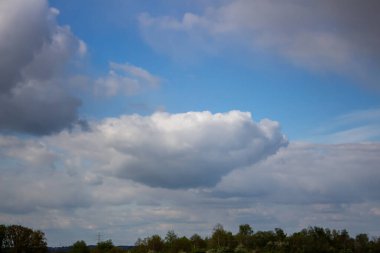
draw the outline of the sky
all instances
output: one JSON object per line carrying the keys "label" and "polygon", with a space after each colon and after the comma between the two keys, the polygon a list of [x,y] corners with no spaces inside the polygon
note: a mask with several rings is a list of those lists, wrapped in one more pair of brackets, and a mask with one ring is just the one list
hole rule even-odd
{"label": "sky", "polygon": [[210,235],[217,222],[236,234],[239,224],[250,224],[255,231],[282,228],[289,234],[310,226],[319,226],[335,229],[348,229],[351,235],[367,233],[371,236],[380,236],[380,29],[380,2],[375,0],[356,1],[244,0],[191,0],[176,1],[88,0],[74,1],[52,0],[1,0],[0,8],[0,224],[18,224],[44,231],[49,246],[65,246],[80,240],[95,245],[98,235],[119,245],[133,245],[136,240],[156,234],[164,236],[169,229],[183,236]]}

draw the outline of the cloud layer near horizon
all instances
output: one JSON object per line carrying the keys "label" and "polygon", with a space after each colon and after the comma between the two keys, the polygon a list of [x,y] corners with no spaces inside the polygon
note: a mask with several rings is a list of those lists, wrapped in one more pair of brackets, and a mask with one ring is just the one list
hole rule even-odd
{"label": "cloud layer near horizon", "polygon": [[[221,222],[229,229],[236,229],[237,224],[250,223],[257,229],[285,228],[290,232],[312,225],[349,229],[352,233],[365,232],[375,235],[379,221],[380,190],[378,184],[380,177],[378,170],[380,145],[376,143],[327,145],[299,143],[291,143],[288,147],[275,121],[253,122],[249,115],[238,111],[224,114],[196,113],[173,115],[163,113],[145,117],[136,115],[110,119],[97,123],[91,123],[92,132],[72,131],[33,140],[2,136],[0,140],[1,167],[2,175],[0,179],[0,222],[25,224],[47,231],[49,243],[57,245],[63,233],[70,233],[65,236],[68,244],[77,240],[76,233],[84,233],[88,242],[96,240],[90,236],[100,231],[116,242],[133,244],[137,237],[144,237],[156,233],[164,235],[169,228],[189,236],[196,231],[206,236],[217,222]],[[233,135],[242,137],[234,141],[229,138]],[[172,150],[172,144],[182,148]]]}

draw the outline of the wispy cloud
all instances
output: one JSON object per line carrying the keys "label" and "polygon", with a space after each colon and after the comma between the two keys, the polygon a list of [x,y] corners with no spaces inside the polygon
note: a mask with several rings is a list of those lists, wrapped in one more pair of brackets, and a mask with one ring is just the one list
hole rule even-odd
{"label": "wispy cloud", "polygon": [[312,140],[325,142],[336,143],[362,142],[375,141],[380,139],[380,109],[376,109],[360,110],[355,111],[345,114],[339,116],[335,118],[314,130],[314,136]]}
{"label": "wispy cloud", "polygon": [[380,5],[375,1],[368,1],[357,4],[354,0],[343,4],[338,2],[324,1],[310,1],[306,3],[291,0],[278,2],[257,0],[253,1],[245,0],[237,1],[225,1],[219,5],[215,4],[205,8],[203,13],[184,13],[181,18],[166,16],[154,17],[147,13],[142,14],[139,18],[142,33],[147,43],[157,50],[168,54],[175,58],[187,59],[193,54],[206,54],[217,55],[229,48],[242,47],[251,52],[252,58],[259,51],[269,54],[279,55],[296,65],[314,71],[340,73],[358,78],[367,85],[378,87],[377,81],[378,77],[376,70],[380,64],[380,58],[378,44],[380,37],[376,24],[380,22],[378,16],[374,10],[380,10]]}
{"label": "wispy cloud", "polygon": [[95,94],[99,96],[103,95],[108,96],[114,96],[122,94],[128,96],[135,95],[147,89],[157,88],[161,81],[159,77],[155,76],[144,69],[133,65],[128,63],[122,64],[111,62],[109,74],[105,77],[98,78],[94,83],[94,90]]}

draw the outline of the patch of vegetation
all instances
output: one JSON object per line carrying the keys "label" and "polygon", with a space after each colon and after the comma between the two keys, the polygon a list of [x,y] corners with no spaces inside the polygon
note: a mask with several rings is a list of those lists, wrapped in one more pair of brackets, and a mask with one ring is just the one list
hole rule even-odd
{"label": "patch of vegetation", "polygon": [[[95,246],[87,246],[84,241],[77,241],[71,246],[62,250],[62,252],[79,253],[121,253],[125,252],[132,253],[380,253],[380,238],[369,238],[367,234],[358,234],[355,238],[351,238],[347,230],[332,230],[319,227],[310,227],[302,230],[291,235],[287,235],[282,229],[277,228],[273,231],[259,231],[255,232],[250,225],[244,224],[239,226],[239,232],[235,234],[224,229],[222,225],[219,224],[215,226],[211,235],[204,238],[197,234],[195,234],[188,238],[184,236],[180,237],[172,230],[168,231],[165,238],[155,235],[142,239],[138,239],[133,247],[120,247],[114,246],[112,240],[100,242]],[[44,233],[38,230],[37,231],[17,225],[8,226],[0,225],[0,253],[46,253],[48,250]]]}

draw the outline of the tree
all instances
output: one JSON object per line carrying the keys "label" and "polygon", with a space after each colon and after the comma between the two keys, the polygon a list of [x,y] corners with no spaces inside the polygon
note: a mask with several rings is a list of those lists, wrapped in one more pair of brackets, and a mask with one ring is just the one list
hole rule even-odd
{"label": "tree", "polygon": [[5,252],[3,250],[6,246],[6,226],[4,225],[0,225],[0,253],[1,253]]}
{"label": "tree", "polygon": [[102,253],[106,253],[113,249],[115,246],[113,244],[112,240],[105,240],[107,241],[98,242],[96,248],[97,251]]}
{"label": "tree", "polygon": [[248,224],[242,224],[244,225],[240,225],[239,228],[239,234],[246,236],[251,236],[253,233],[253,231],[250,225]]}
{"label": "tree", "polygon": [[84,241],[82,240],[83,241],[78,241],[73,244],[71,248],[70,253],[89,253],[90,251],[88,247]]}
{"label": "tree", "polygon": [[169,230],[166,235],[165,240],[165,242],[171,244],[178,238],[174,231],[173,230]]}
{"label": "tree", "polygon": [[355,252],[361,253],[368,252],[369,243],[369,239],[367,234],[358,234],[355,239]]}
{"label": "tree", "polygon": [[217,224],[213,229],[213,233],[210,240],[210,244],[211,248],[216,249],[220,251],[226,251],[234,249],[236,247],[236,243],[233,236],[231,232],[226,231],[221,224]]}
{"label": "tree", "polygon": [[135,253],[146,253],[148,250],[147,244],[147,240],[146,238],[143,240],[140,238],[139,237],[135,243],[134,247],[132,248],[132,252]]}
{"label": "tree", "polygon": [[371,240],[370,248],[370,252],[377,253],[379,253],[380,251],[380,237],[376,238],[373,238],[372,242]]}
{"label": "tree", "polygon": [[268,247],[272,248],[273,247],[273,243],[275,240],[275,235],[273,231],[257,231],[252,237],[253,242],[254,240],[254,247],[257,249],[262,249],[266,247],[268,248]]}
{"label": "tree", "polygon": [[331,243],[333,248],[338,252],[352,252],[354,248],[354,241],[349,235],[348,231],[346,230],[339,231],[335,230],[332,230],[332,232],[331,239],[332,239]]}
{"label": "tree", "polygon": [[193,253],[194,252],[198,252],[203,251],[205,250],[207,246],[206,242],[200,235],[196,234],[195,234],[191,236],[190,239],[192,246]]}
{"label": "tree", "polygon": [[275,233],[277,242],[278,241],[284,241],[286,238],[287,237],[283,230],[280,228],[275,228]]}
{"label": "tree", "polygon": [[175,251],[173,252],[190,252],[192,247],[191,241],[186,237],[184,236],[180,238],[179,238],[176,240],[175,241],[173,247]]}
{"label": "tree", "polygon": [[165,240],[166,247],[168,252],[177,252],[177,250],[174,246],[176,241],[178,238],[174,231],[173,230],[169,230],[166,235]]}
{"label": "tree", "polygon": [[235,248],[234,253],[248,253],[248,250],[242,245],[244,244],[240,244]]}
{"label": "tree", "polygon": [[148,249],[153,251],[156,252],[160,252],[162,251],[164,247],[164,243],[163,241],[159,235],[153,235],[147,239],[147,245]]}
{"label": "tree", "polygon": [[253,231],[250,225],[248,224],[244,224],[239,226],[239,231],[237,235],[236,234],[236,238],[239,244],[246,248],[248,248],[249,240],[251,237],[253,233]]}
{"label": "tree", "polygon": [[126,252],[120,248],[115,246],[116,247],[113,247],[110,251],[109,249],[108,253],[121,253]]}
{"label": "tree", "polygon": [[10,253],[25,253],[23,252],[32,253],[43,253],[47,252],[47,245],[44,233],[38,230],[35,231],[29,228],[18,225],[13,225],[6,227],[6,233],[5,240],[6,248],[8,248]]}
{"label": "tree", "polygon": [[31,252],[36,252],[40,253],[47,252],[47,243],[45,238],[45,234],[41,231],[39,230],[35,230],[37,231],[33,231],[30,238],[30,245]]}

